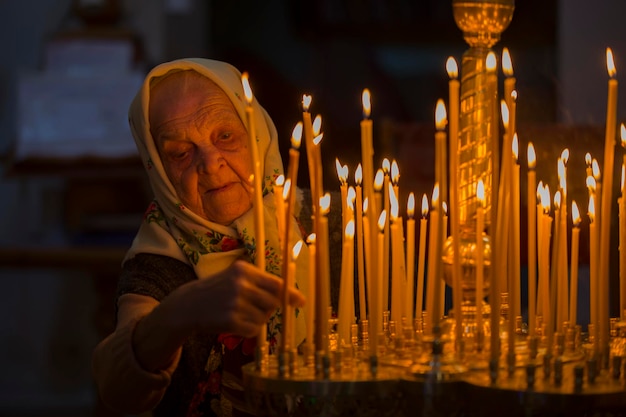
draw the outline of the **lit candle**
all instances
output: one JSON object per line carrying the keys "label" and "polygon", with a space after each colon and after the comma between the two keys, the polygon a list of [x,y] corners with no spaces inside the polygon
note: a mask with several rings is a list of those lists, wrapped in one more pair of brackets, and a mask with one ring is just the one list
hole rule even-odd
{"label": "lit candle", "polygon": [[476,195],[477,197],[476,228],[476,326],[479,332],[482,333],[483,327],[483,317],[482,312],[484,293],[483,294],[484,282],[484,256],[483,235],[485,226],[484,225],[484,211],[485,195],[483,181],[479,178],[477,185]]}
{"label": "lit candle", "polygon": [[559,257],[558,257],[560,250],[559,246],[561,233],[561,224],[560,220],[561,208],[561,193],[559,189],[554,195],[554,230],[552,242],[550,248],[551,248],[550,277],[550,301],[552,308],[551,313],[552,311],[551,319],[554,321],[547,324],[553,328],[560,318],[558,317],[560,313],[558,303],[561,299],[561,295],[559,293]]}
{"label": "lit candle", "polygon": [[[491,51],[487,54],[485,61],[485,67],[487,75],[486,98],[486,109],[490,122],[490,139],[488,147],[491,147],[492,163],[491,188],[491,195],[486,200],[486,206],[490,211],[490,224],[497,225],[497,217],[499,201],[498,195],[499,191],[500,159],[499,161],[500,149],[500,141],[498,113],[498,79],[496,71],[497,63],[497,59],[495,53]],[[493,278],[491,288],[495,288],[494,290],[496,295],[491,302],[496,311],[493,312],[491,316],[492,321],[497,320],[499,315],[500,292],[501,288],[496,288],[500,285]],[[493,242],[492,261],[491,265],[494,270],[492,276],[496,276],[497,271],[494,267],[497,262],[496,249],[497,251],[497,243],[496,236],[493,236],[495,241]],[[499,228],[496,226],[496,235]],[[499,353],[499,351],[492,354]]]}
{"label": "lit candle", "polygon": [[[390,279],[390,221],[385,223],[383,243],[383,247],[382,249],[384,254],[383,259],[383,311],[389,311]],[[390,196],[389,189],[391,185],[390,178],[390,161],[385,157],[382,162],[383,182],[381,192],[383,203],[382,208],[388,213],[390,213]]]}
{"label": "lit candle", "polygon": [[[542,198],[544,188],[543,181],[540,181],[537,187],[536,199],[537,201],[536,210],[537,226],[538,270],[540,274],[542,266],[541,259],[542,254],[538,251],[542,249],[543,235],[543,223],[544,212]],[[537,290],[536,313],[537,316],[543,316],[543,296],[542,285],[538,282]]]}
{"label": "lit candle", "polygon": [[395,197],[392,186],[388,186],[390,201],[390,217],[391,223],[390,227],[391,239],[392,266],[391,287],[391,320],[395,321],[397,326],[398,332],[401,332],[402,317],[405,310],[404,306],[405,302],[406,287],[405,282],[406,278],[403,235],[401,226],[403,220],[399,213],[399,205],[398,201]]}
{"label": "lit candle", "polygon": [[[593,195],[589,197],[588,211],[588,215],[590,223],[589,227],[590,269],[590,322],[596,331],[596,336],[597,338],[598,326],[598,276],[597,259],[598,255],[597,234],[595,201],[595,197]],[[598,344],[594,343],[597,351]]]}
{"label": "lit candle", "polygon": [[[373,356],[377,356],[378,348],[378,341],[379,335],[382,331],[382,316],[383,312],[382,307],[382,279],[379,278],[382,276],[383,260],[383,256],[382,251],[378,251],[376,258],[376,265],[377,273],[372,280],[373,284],[373,289],[370,293],[371,300],[370,301],[371,310],[370,315],[370,354]],[[377,245],[382,248],[384,236],[384,225],[386,221],[386,211],[383,210],[378,219]]]}
{"label": "lit candle", "polygon": [[512,273],[510,274],[511,280],[509,284],[509,351],[514,353],[516,326],[516,317],[522,314],[520,307],[521,302],[520,291],[521,280],[520,249],[520,167],[518,163],[518,139],[517,134],[513,134],[512,153],[513,157],[511,170],[512,178],[512,189],[511,193],[512,197],[511,204],[512,202],[511,243],[512,252],[511,261],[511,265]]}
{"label": "lit candle", "polygon": [[406,268],[407,284],[404,315],[410,321],[413,317],[414,280],[415,278],[415,221],[414,217],[415,203],[414,193],[410,191],[407,202],[407,221],[406,250]]}
{"label": "lit candle", "polygon": [[[371,97],[369,89],[363,89],[362,96],[363,118],[360,124],[361,132],[361,156],[363,167],[363,176],[364,198],[369,198],[371,203],[373,197],[372,182],[374,178],[373,163],[373,123],[370,118],[371,110]],[[371,210],[372,215],[376,210]]]}
{"label": "lit candle", "polygon": [[440,185],[440,197],[441,201],[445,201],[447,198],[447,175],[446,170],[447,166],[446,147],[446,143],[447,137],[445,129],[447,122],[447,117],[445,105],[443,99],[438,99],[436,104],[435,117],[436,132],[435,133],[435,182]]}
{"label": "lit candle", "polygon": [[327,354],[329,353],[329,307],[331,307],[330,296],[330,275],[329,252],[328,223],[327,215],[330,207],[330,194],[326,193],[319,201],[319,210],[320,216],[317,252],[319,261],[317,273],[316,300],[316,320],[316,347],[320,350]]}
{"label": "lit candle", "polygon": [[449,88],[449,101],[448,105],[449,111],[449,128],[450,158],[451,164],[449,172],[450,172],[451,194],[456,191],[452,186],[452,178],[456,173],[456,167],[452,165],[452,160],[456,161],[456,156],[454,155],[454,151],[457,147],[459,119],[459,99],[460,83],[458,79],[458,68],[456,60],[452,57],[449,57],[446,62],[446,69],[450,79],[448,84]]}
{"label": "lit candle", "polygon": [[511,134],[516,134],[516,119],[515,115],[516,111],[516,104],[517,92],[515,91],[516,85],[516,79],[514,75],[512,62],[508,48],[504,47],[502,55],[502,69],[505,76],[504,85],[504,98],[510,113],[509,119],[510,121],[509,127]]}
{"label": "lit candle", "polygon": [[423,194],[422,203],[422,217],[420,221],[420,227],[419,244],[418,248],[419,252],[418,256],[417,287],[415,315],[416,318],[421,319],[423,310],[424,286],[424,279],[425,261],[426,239],[428,224],[427,216],[429,211],[428,200],[426,194]]}
{"label": "lit candle", "polygon": [[281,249],[282,247],[282,242],[284,234],[285,209],[284,204],[283,193],[285,178],[283,174],[281,174],[276,177],[275,182],[273,189],[274,200],[276,207],[276,212],[278,231],[279,236],[281,243]]}
{"label": "lit candle", "polygon": [[[314,331],[316,319],[316,313],[315,309],[316,303],[316,267],[315,262],[309,262],[308,287],[308,294],[306,308],[307,308],[306,321],[306,329],[307,333],[306,340],[311,349],[310,352],[314,352]],[[310,260],[316,259],[316,233],[311,233],[307,238],[307,244],[309,251]]]}
{"label": "lit candle", "polygon": [[428,316],[432,318],[432,324],[433,328],[438,324],[439,320],[435,315],[439,310],[438,301],[439,303],[439,284],[437,281],[437,247],[439,243],[439,239],[438,235],[439,231],[439,185],[435,184],[432,197],[430,218],[431,224],[431,230],[429,236],[428,266],[427,275],[427,296],[426,309]]}
{"label": "lit candle", "polygon": [[348,188],[347,179],[347,166],[345,166],[345,172],[344,170],[344,166],[341,165],[338,158],[335,159],[337,173],[340,184],[340,193],[342,204],[342,210],[341,214],[342,220],[342,230],[345,230],[347,223],[347,219],[346,215],[347,209],[347,186]]}
{"label": "lit candle", "polygon": [[549,281],[550,275],[550,246],[552,222],[552,218],[550,215],[550,194],[549,187],[546,185],[543,189],[541,201],[543,209],[542,241],[539,252],[540,258],[540,275],[539,279],[542,290],[542,302],[543,306],[542,311],[545,324],[546,323],[548,346],[552,346],[552,339],[554,330],[551,319],[552,313],[550,303],[550,285]]}
{"label": "lit candle", "polygon": [[[436,240],[433,249],[435,253],[433,266],[435,270],[434,276],[435,282],[434,289],[435,293],[432,320],[433,329],[437,327],[442,316],[443,308],[443,295],[442,287],[443,269],[441,260],[443,247],[444,235],[444,214],[442,211],[442,203],[446,193],[439,196],[433,204],[437,213],[437,218],[433,225],[437,230],[435,236]],[[446,155],[446,145],[447,137],[445,129],[447,122],[447,115],[445,105],[442,99],[438,99],[435,112],[435,142],[439,144],[439,158],[436,154],[436,162],[438,165],[439,179],[443,182],[437,182],[438,194],[442,192],[447,192]]]}
{"label": "lit candle", "polygon": [[355,174],[356,210],[356,234],[357,238],[356,242],[357,248],[357,273],[359,297],[359,319],[362,320],[366,319],[366,299],[365,276],[364,251],[364,224],[363,207],[363,200],[361,182],[362,184],[362,168],[361,164],[358,164]]}
{"label": "lit candle", "polygon": [[[626,311],[626,197],[624,193],[626,169],[626,163],[622,164],[621,179],[621,196],[619,200],[619,251],[620,257],[619,265],[620,299],[620,317],[624,318],[624,315]],[[622,140],[625,138],[622,135]]]}
{"label": "lit candle", "polygon": [[609,290],[609,264],[611,219],[613,170],[614,158],[618,82],[615,77],[616,72],[611,49],[607,48],[606,52],[607,62],[607,68],[609,76],[605,134],[604,166],[603,170],[605,178],[603,187],[601,208],[603,216],[599,219],[600,233],[600,255],[599,266],[600,270],[599,277],[600,282],[599,293],[601,300],[599,314],[599,342],[603,350],[608,347],[609,313],[609,300],[608,296]]}
{"label": "lit candle", "polygon": [[342,346],[351,346],[350,332],[351,326],[354,320],[354,246],[354,231],[355,225],[353,219],[346,224],[342,252],[342,261],[339,302],[338,321],[338,348],[339,350]]}
{"label": "lit candle", "polygon": [[528,256],[528,316],[529,332],[530,336],[535,336],[536,317],[537,286],[537,213],[534,207],[536,203],[536,173],[535,169],[536,161],[536,156],[533,144],[529,142],[527,150],[528,169],[527,178],[527,212],[528,220],[527,224],[528,230]]}
{"label": "lit candle", "polygon": [[[253,164],[253,187],[254,191],[253,196],[253,208],[254,220],[255,240],[256,248],[255,265],[264,272],[266,268],[265,249],[265,235],[263,205],[262,184],[261,159],[259,153],[255,127],[254,112],[252,104],[254,98],[252,92],[248,79],[248,73],[242,74],[242,84],[247,103],[246,108],[246,117],[248,128],[249,147]],[[257,339],[257,345],[263,350],[267,340],[267,331],[266,324],[263,324]]]}
{"label": "lit candle", "polygon": [[580,224],[581,220],[578,208],[576,202],[572,201],[572,219],[573,223],[572,232],[572,238],[570,262],[570,292],[569,315],[569,321],[573,327],[577,324],[577,316],[578,270],[579,246]]}
{"label": "lit candle", "polygon": [[[295,344],[295,320],[294,307],[288,303],[283,305],[282,314],[282,325],[281,352],[284,353],[296,347]],[[291,250],[291,255],[285,263],[288,264],[283,293],[289,294],[289,290],[295,287],[296,262],[303,244],[303,240],[298,240]]]}
{"label": "lit candle", "polygon": [[[507,282],[512,281],[511,275],[508,269],[508,260],[509,237],[512,232],[510,229],[511,193],[512,171],[512,159],[509,152],[508,157],[503,157],[502,169],[498,193],[499,198],[497,207],[495,248],[496,254],[496,267],[497,275],[500,279],[499,288],[500,292],[505,292],[509,291]],[[504,149],[512,150],[512,135],[509,130],[509,114],[508,107],[503,99],[501,105],[502,118],[505,132],[504,137]]]}
{"label": "lit candle", "polygon": [[[313,214],[317,212],[317,203],[319,196],[316,181],[318,166],[316,166],[313,145],[313,129],[311,115],[309,108],[313,98],[309,95],[304,94],[302,97],[302,106],[303,132],[307,157],[310,187],[312,196],[313,206]],[[315,226],[313,228],[315,231]]]}
{"label": "lit candle", "polygon": [[[437,279],[440,284],[439,297],[439,307],[438,316],[442,318],[445,314],[445,302],[446,282],[443,276],[443,265],[439,262],[437,270]],[[447,239],[448,227],[448,209],[447,204],[444,200],[441,204],[442,224],[442,231],[439,235],[439,245],[443,245]],[[437,259],[440,261],[441,259],[440,255]]]}
{"label": "lit candle", "polygon": [[368,217],[369,199],[365,198],[363,202],[363,219],[362,226],[363,224],[364,247],[364,263],[366,272],[365,277],[366,298],[368,301],[368,315],[371,315],[371,306],[369,303],[371,302],[372,282],[372,277],[375,271],[375,258],[376,254],[371,250],[371,238],[370,221]]}
{"label": "lit candle", "polygon": [[558,289],[557,298],[557,329],[560,329],[564,321],[568,319],[569,310],[568,301],[568,278],[567,253],[567,189],[566,180],[565,161],[562,155],[558,162],[558,174],[560,181],[561,203],[560,205],[561,209],[560,217],[556,220],[560,222],[557,246],[558,253],[557,256],[558,261],[557,268]]}
{"label": "lit candle", "polygon": [[393,159],[391,166],[391,180],[395,197],[398,201],[399,199],[399,180],[400,176],[399,169],[397,162]]}

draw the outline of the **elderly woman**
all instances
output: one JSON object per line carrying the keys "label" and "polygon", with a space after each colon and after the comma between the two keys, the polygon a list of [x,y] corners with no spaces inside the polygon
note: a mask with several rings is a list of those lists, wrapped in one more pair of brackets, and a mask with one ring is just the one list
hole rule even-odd
{"label": "elderly woman", "polygon": [[[93,370],[101,401],[110,408],[125,413],[138,413],[150,410],[162,416],[241,415],[254,413],[246,407],[241,384],[241,366],[253,359],[255,337],[267,322],[270,345],[276,341],[280,328],[276,312],[281,302],[282,281],[278,276],[280,270],[279,243],[271,188],[273,181],[283,171],[274,124],[262,107],[254,100],[256,132],[250,132],[246,126],[245,105],[240,73],[227,63],[203,59],[186,59],[159,65],[148,74],[129,111],[130,126],[155,195],[123,264],[118,287],[116,330],[96,347],[93,357]],[[251,187],[252,160],[249,148],[249,134],[257,139],[263,165],[267,272],[252,265],[255,255],[254,217],[252,211],[253,191]],[[308,258],[305,251],[298,259],[297,283],[303,288]],[[291,288],[290,301],[296,308],[304,305],[304,295]],[[302,314],[297,314],[296,335],[298,344],[303,339]],[[291,241],[302,237],[296,225]]]}

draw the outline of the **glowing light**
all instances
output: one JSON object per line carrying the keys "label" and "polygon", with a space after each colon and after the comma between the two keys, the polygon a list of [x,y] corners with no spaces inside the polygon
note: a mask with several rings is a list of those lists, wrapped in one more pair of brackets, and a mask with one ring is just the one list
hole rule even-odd
{"label": "glowing light", "polygon": [[301,142],[303,128],[303,124],[302,122],[298,122],[295,126],[292,132],[291,140],[291,144],[294,149],[299,149]]}
{"label": "glowing light", "polygon": [[446,62],[446,69],[448,74],[451,79],[457,79],[458,75],[458,66],[456,61],[453,57],[449,57]]}
{"label": "glowing light", "polygon": [[415,205],[415,197],[413,192],[410,192],[407,202],[407,214],[409,218],[413,218],[414,217]]}
{"label": "glowing light", "polygon": [[252,89],[251,89],[248,78],[248,74],[249,73],[245,72],[242,75],[242,83],[244,91],[244,94],[248,103],[251,103],[253,99]]}
{"label": "glowing light", "polygon": [[362,95],[363,114],[365,118],[369,118],[371,113],[371,97],[369,89],[368,90],[367,88],[363,90]]}
{"label": "glowing light", "polygon": [[528,168],[530,169],[534,169],[536,165],[536,156],[533,144],[531,141],[528,145],[527,152]]}
{"label": "glowing light", "polygon": [[440,131],[444,129],[447,123],[447,115],[445,105],[443,99],[438,99],[436,106],[435,115],[435,121],[436,129]]}
{"label": "glowing light", "polygon": [[313,96],[304,94],[302,100],[303,111],[308,112],[310,106],[312,101],[312,97]]}

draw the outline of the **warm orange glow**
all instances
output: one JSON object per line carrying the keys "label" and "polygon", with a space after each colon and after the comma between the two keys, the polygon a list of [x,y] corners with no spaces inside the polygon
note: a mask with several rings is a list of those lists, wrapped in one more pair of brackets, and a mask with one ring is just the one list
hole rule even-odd
{"label": "warm orange glow", "polygon": [[559,185],[561,189],[566,190],[567,186],[566,181],[565,168],[565,164],[563,160],[562,159],[558,159],[557,164],[557,172],[559,180]]}
{"label": "warm orange glow", "polygon": [[592,195],[589,196],[588,211],[588,215],[591,223],[593,223],[595,219],[595,197]]}
{"label": "warm orange glow", "polygon": [[516,163],[518,159],[519,150],[518,149],[519,146],[518,143],[518,138],[517,134],[514,134],[512,142],[512,150]]}
{"label": "warm orange glow", "polygon": [[599,165],[596,159],[594,158],[592,161],[592,173],[596,181],[600,181],[601,177],[601,173],[600,170]]}
{"label": "warm orange glow", "polygon": [[291,140],[291,144],[294,149],[299,149],[301,142],[303,128],[303,124],[302,122],[298,122],[294,128],[292,133]]}
{"label": "warm orange glow", "polygon": [[541,202],[544,185],[543,186],[543,181],[540,181],[537,187],[537,193],[536,191],[537,199]]}
{"label": "warm orange glow", "polygon": [[378,192],[382,190],[384,179],[384,175],[383,170],[379,168],[375,176],[374,185],[374,190]]}
{"label": "warm orange glow", "polygon": [[485,201],[485,196],[484,185],[482,180],[479,180],[477,184],[477,188],[476,195],[481,207],[484,207]]}
{"label": "warm orange glow", "polygon": [[392,182],[395,186],[396,185],[398,184],[400,175],[399,170],[398,164],[397,164],[396,160],[393,160],[391,166],[391,174]]}
{"label": "warm orange glow", "polygon": [[431,201],[431,205],[434,207],[436,207],[438,206],[440,190],[439,189],[439,185],[437,182],[434,187]]}
{"label": "warm orange glow", "polygon": [[620,127],[621,143],[622,147],[626,148],[626,128],[623,122]]}
{"label": "warm orange glow", "polygon": [[545,185],[541,193],[541,202],[544,212],[545,213],[549,213],[550,209],[550,193],[549,186]]}
{"label": "warm orange glow", "polygon": [[301,250],[304,243],[300,238],[294,245],[292,249],[292,261],[296,261],[299,255]]}
{"label": "warm orange glow", "polygon": [[316,136],[320,134],[322,121],[321,115],[317,115],[314,119],[312,125],[312,127],[313,135]]}
{"label": "warm orange glow", "polygon": [[307,240],[307,244],[314,244],[316,241],[316,234],[314,233],[312,233],[308,235]]}
{"label": "warm orange glow", "polygon": [[355,224],[353,219],[349,220],[346,226],[344,235],[345,235],[346,238],[351,239],[354,237]]}
{"label": "warm orange glow", "polygon": [[379,217],[378,222],[379,231],[382,233],[383,232],[386,221],[386,218],[387,214],[386,210],[382,210],[382,211]]}
{"label": "warm orange glow", "polygon": [[579,227],[581,220],[578,207],[575,201],[572,201],[572,214],[573,226],[575,227]]}
{"label": "warm orange glow", "polygon": [[589,190],[595,192],[596,188],[596,181],[594,177],[592,176],[587,176],[586,181],[586,185]]}
{"label": "warm orange glow", "polygon": [[503,48],[502,59],[502,69],[505,76],[508,77],[513,76],[513,68],[511,59],[510,54],[508,48],[504,47],[506,48]]}
{"label": "warm orange glow", "polygon": [[367,88],[363,90],[362,95],[363,114],[365,118],[369,118],[371,113],[371,97],[369,89],[368,90]]}
{"label": "warm orange glow", "polygon": [[610,78],[615,78],[616,72],[615,64],[614,63],[613,54],[611,48],[607,48],[606,51],[606,56],[607,68],[608,74]]}
{"label": "warm orange glow", "polygon": [[312,97],[313,96],[304,94],[302,100],[303,111],[308,112],[310,106],[312,101]]}
{"label": "warm orange glow", "polygon": [[592,158],[590,153],[588,151],[585,155],[585,162],[587,166],[591,166],[592,162]]}
{"label": "warm orange glow", "polygon": [[554,205],[555,209],[556,210],[560,209],[561,203],[561,194],[560,190],[556,192],[553,198]]}
{"label": "warm orange glow", "polygon": [[569,158],[570,153],[568,148],[565,148],[562,152],[560,157],[563,161],[564,164],[567,165]]}
{"label": "warm orange glow", "polygon": [[347,180],[347,166],[342,166],[339,161],[337,157],[335,161],[336,163],[336,169],[339,180],[341,184],[345,184]]}
{"label": "warm orange glow", "polygon": [[363,202],[363,215],[367,215],[368,208],[369,204],[369,199],[366,197]]}
{"label": "warm orange glow", "polygon": [[281,174],[277,176],[275,180],[275,185],[281,187],[284,185],[285,179],[284,175],[282,174]]}
{"label": "warm orange glow", "polygon": [[399,204],[394,192],[391,184],[389,184],[388,191],[390,206],[390,214],[391,218],[394,222],[398,219],[399,211]]}
{"label": "warm orange glow", "polygon": [[[623,163],[622,165],[621,176],[621,184],[620,189],[623,194],[624,192],[624,187],[626,179],[625,180],[626,172],[626,167]],[[622,198],[624,198],[623,196]]]}
{"label": "warm orange glow", "polygon": [[503,124],[506,130],[509,126],[509,121],[510,119],[508,106],[504,100],[501,100],[501,112]]}
{"label": "warm orange glow", "polygon": [[408,217],[412,219],[414,217],[415,205],[415,197],[413,192],[410,192],[407,202],[407,213]]}
{"label": "warm orange glow", "polygon": [[291,183],[291,179],[287,179],[284,184],[283,190],[283,194],[282,196],[284,201],[288,201],[290,191]]}
{"label": "warm orange glow", "polygon": [[447,204],[444,200],[444,202],[442,202],[442,208],[444,215],[447,215],[448,209]]}
{"label": "warm orange glow", "polygon": [[536,165],[536,156],[533,144],[531,141],[528,145],[527,152],[528,168],[530,169],[534,169]]}
{"label": "warm orange glow", "polygon": [[317,146],[321,141],[323,138],[323,133],[318,134],[313,140],[313,144]]}
{"label": "warm orange glow", "polygon": [[248,74],[249,73],[245,72],[242,75],[242,83],[244,91],[244,94],[248,103],[248,104],[252,102],[253,98],[252,90],[251,89],[248,78]]}
{"label": "warm orange glow", "polygon": [[351,185],[348,189],[347,196],[347,202],[348,206],[354,209],[354,202],[356,198],[356,192],[354,187],[352,186]]}
{"label": "warm orange glow", "polygon": [[496,70],[497,62],[496,56],[494,52],[489,52],[487,56],[485,61],[486,69],[489,72],[493,72]]}
{"label": "warm orange glow", "polygon": [[328,214],[330,207],[331,197],[329,193],[325,193],[319,200],[319,204],[321,211],[321,213],[325,215]]}
{"label": "warm orange glow", "polygon": [[436,106],[435,115],[435,123],[436,129],[440,131],[444,129],[447,123],[447,115],[445,105],[443,99],[438,99]]}
{"label": "warm orange glow", "polygon": [[390,166],[391,166],[390,162],[388,158],[384,158],[381,165],[382,165],[382,167],[384,174],[389,174],[390,172]]}
{"label": "warm orange glow", "polygon": [[357,186],[360,186],[362,183],[362,175],[363,177],[362,171],[362,167],[360,163],[359,163],[356,169],[355,174],[355,182]]}
{"label": "warm orange glow", "polygon": [[456,61],[453,57],[449,57],[446,62],[446,69],[448,74],[451,79],[457,79],[458,77],[458,66]]}
{"label": "warm orange glow", "polygon": [[511,100],[512,98],[513,102],[516,102],[517,101],[518,95],[517,90],[513,90],[511,93]]}
{"label": "warm orange glow", "polygon": [[422,199],[422,216],[424,219],[427,215],[429,211],[429,206],[427,196],[424,192]]}

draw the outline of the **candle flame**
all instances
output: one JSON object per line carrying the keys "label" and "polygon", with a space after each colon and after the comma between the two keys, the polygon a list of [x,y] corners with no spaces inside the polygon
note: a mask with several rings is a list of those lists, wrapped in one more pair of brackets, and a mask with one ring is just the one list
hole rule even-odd
{"label": "candle flame", "polygon": [[314,119],[312,125],[312,129],[314,137],[315,136],[319,135],[321,130],[322,119],[321,115],[318,114]]}
{"label": "candle flame", "polygon": [[340,163],[338,158],[337,157],[335,161],[336,165],[336,169],[339,180],[342,185],[346,183],[347,177],[348,176],[344,176],[344,171],[342,166]]}
{"label": "candle flame", "polygon": [[244,71],[241,78],[245,97],[249,105],[252,102],[253,98],[252,90],[251,89],[248,78],[248,73]]}
{"label": "candle flame", "polygon": [[292,261],[296,261],[299,255],[301,250],[304,243],[302,240],[303,239],[299,239],[294,245],[292,249]]}
{"label": "candle flame", "polygon": [[513,102],[517,102],[516,101],[518,97],[518,95],[517,90],[512,90],[512,91],[510,96]]}
{"label": "candle flame", "polygon": [[444,215],[447,215],[447,209],[448,211],[447,204],[444,200],[444,202],[442,202],[442,208]]}
{"label": "candle flame", "polygon": [[504,100],[501,100],[501,111],[502,119],[504,127],[508,130],[509,126],[509,121],[510,119],[508,106]]}
{"label": "candle flame", "polygon": [[591,223],[593,223],[595,219],[595,199],[594,195],[590,195],[589,197],[588,210],[588,216],[590,220]]}
{"label": "candle flame", "polygon": [[590,167],[592,162],[592,158],[590,153],[588,151],[585,155],[585,162],[588,167]]}
{"label": "candle flame", "polygon": [[569,159],[570,153],[568,148],[566,148],[562,151],[561,155],[561,159],[562,159],[564,164],[567,165]]}
{"label": "candle flame", "polygon": [[482,179],[479,179],[477,184],[477,188],[476,195],[479,202],[482,208],[483,207],[484,209],[485,200],[485,196],[484,185]]}
{"label": "candle flame", "polygon": [[623,122],[620,127],[621,143],[622,147],[626,148],[626,128]]}
{"label": "candle flame", "polygon": [[353,239],[355,231],[355,224],[354,220],[350,219],[346,225],[344,234],[346,238],[351,239]]}
{"label": "candle flame", "polygon": [[502,69],[505,76],[508,77],[513,76],[513,68],[511,59],[510,54],[508,48],[504,47],[503,49],[502,58]]}
{"label": "candle flame", "polygon": [[560,182],[562,182],[565,176],[565,165],[562,159],[560,157],[557,161],[557,174]]}
{"label": "candle flame", "polygon": [[313,140],[313,144],[317,146],[321,141],[323,138],[323,133],[318,134]]}
{"label": "candle flame", "polygon": [[389,174],[390,170],[390,162],[388,158],[384,158],[382,162],[382,167],[384,174]]}
{"label": "candle flame", "polygon": [[586,185],[589,190],[590,191],[595,192],[596,188],[596,181],[594,177],[592,176],[587,176],[586,181]]}
{"label": "candle flame", "polygon": [[363,112],[364,118],[369,118],[371,113],[371,97],[369,89],[365,88],[362,93],[362,98]]}
{"label": "candle flame", "polygon": [[386,210],[382,210],[379,217],[378,222],[379,231],[382,233],[383,232],[386,221],[386,218],[387,214]]}
{"label": "candle flame", "polygon": [[366,197],[363,202],[363,214],[364,216],[367,215],[368,208],[369,204],[369,199]]}
{"label": "candle flame", "polygon": [[298,150],[300,146],[301,142],[303,128],[303,124],[302,122],[298,122],[295,126],[292,132],[291,140],[291,144],[294,149]]}
{"label": "candle flame", "polygon": [[390,183],[388,187],[388,191],[390,206],[390,212],[391,218],[394,222],[397,220],[399,213],[399,204],[394,192],[391,184]]}
{"label": "candle flame", "polygon": [[440,131],[444,129],[447,123],[447,115],[445,105],[443,99],[438,99],[436,106],[435,117],[435,125],[437,130]]}
{"label": "candle flame", "polygon": [[331,197],[329,193],[325,193],[322,197],[319,198],[319,205],[321,209],[321,213],[325,215],[326,214],[328,214],[330,207]]}
{"label": "candle flame", "polygon": [[485,61],[486,69],[489,72],[493,72],[496,70],[497,62],[496,56],[494,52],[489,52],[487,56]]}
{"label": "candle flame", "polygon": [[457,79],[458,75],[458,66],[456,61],[453,57],[449,57],[446,62],[446,69],[448,74],[451,79]]}
{"label": "candle flame", "polygon": [[350,213],[354,213],[354,208],[353,199],[351,199],[349,195],[347,196],[346,197],[346,206],[348,210]]}
{"label": "candle flame", "polygon": [[596,181],[600,181],[601,177],[601,173],[600,170],[599,165],[596,159],[594,158],[592,161],[592,171],[593,175],[596,180]]}
{"label": "candle flame", "polygon": [[575,201],[572,201],[572,219],[574,227],[578,227],[580,225],[581,219],[578,207]]}
{"label": "candle flame", "polygon": [[424,192],[422,199],[422,217],[425,219],[429,211],[429,207],[427,195]]}
{"label": "candle flame", "polygon": [[540,202],[542,198],[543,188],[544,188],[543,181],[540,181],[537,187],[537,193],[536,191],[537,198]]}
{"label": "candle flame", "polygon": [[528,167],[530,169],[534,169],[536,165],[536,156],[534,148],[532,142],[529,142],[527,149],[527,153]]}
{"label": "candle flame", "polygon": [[512,150],[515,160],[516,164],[518,160],[518,152],[519,154],[518,147],[519,147],[518,142],[518,136],[516,132],[513,137],[512,144]]}
{"label": "candle flame", "polygon": [[360,186],[362,182],[362,176],[363,176],[362,172],[362,168],[361,163],[359,163],[356,169],[355,174],[355,182],[357,186]]}
{"label": "candle flame", "polygon": [[291,179],[287,179],[284,184],[283,193],[283,195],[282,196],[284,201],[288,201],[290,192],[291,183]]}
{"label": "candle flame", "polygon": [[312,233],[308,235],[307,240],[307,244],[312,245],[310,244],[315,244],[316,240],[316,234],[314,233]]}
{"label": "candle flame", "polygon": [[407,204],[407,213],[408,217],[412,219],[414,217],[415,205],[415,197],[413,192],[410,192],[408,197]]}
{"label": "candle flame", "polygon": [[440,189],[439,191],[439,185],[440,184],[436,183],[433,189],[431,204],[433,207],[437,207],[438,205]]}
{"label": "candle flame", "polygon": [[398,185],[400,174],[398,165],[395,159],[392,161],[391,168],[391,176],[393,185]]}
{"label": "candle flame", "polygon": [[384,179],[384,175],[383,170],[379,168],[375,176],[374,185],[374,190],[378,192],[382,190]]}
{"label": "candle flame", "polygon": [[543,188],[541,196],[541,203],[544,210],[544,213],[549,213],[550,207],[550,193],[549,186],[545,185]]}
{"label": "candle flame", "polygon": [[561,203],[561,193],[559,189],[554,195],[553,199],[555,210],[556,210],[560,209]]}
{"label": "candle flame", "polygon": [[608,74],[610,78],[614,78],[616,74],[616,70],[614,62],[613,55],[611,48],[607,48],[606,51],[606,56],[607,68]]}
{"label": "candle flame", "polygon": [[356,197],[356,192],[354,187],[352,186],[351,185],[348,189],[347,196],[349,202],[351,203],[355,201]]}
{"label": "candle flame", "polygon": [[282,174],[281,174],[277,176],[275,180],[275,185],[279,187],[281,187],[284,185],[285,181],[285,176]]}
{"label": "candle flame", "polygon": [[312,101],[312,96],[310,95],[303,94],[302,102],[303,110],[304,112],[308,112],[310,106]]}

